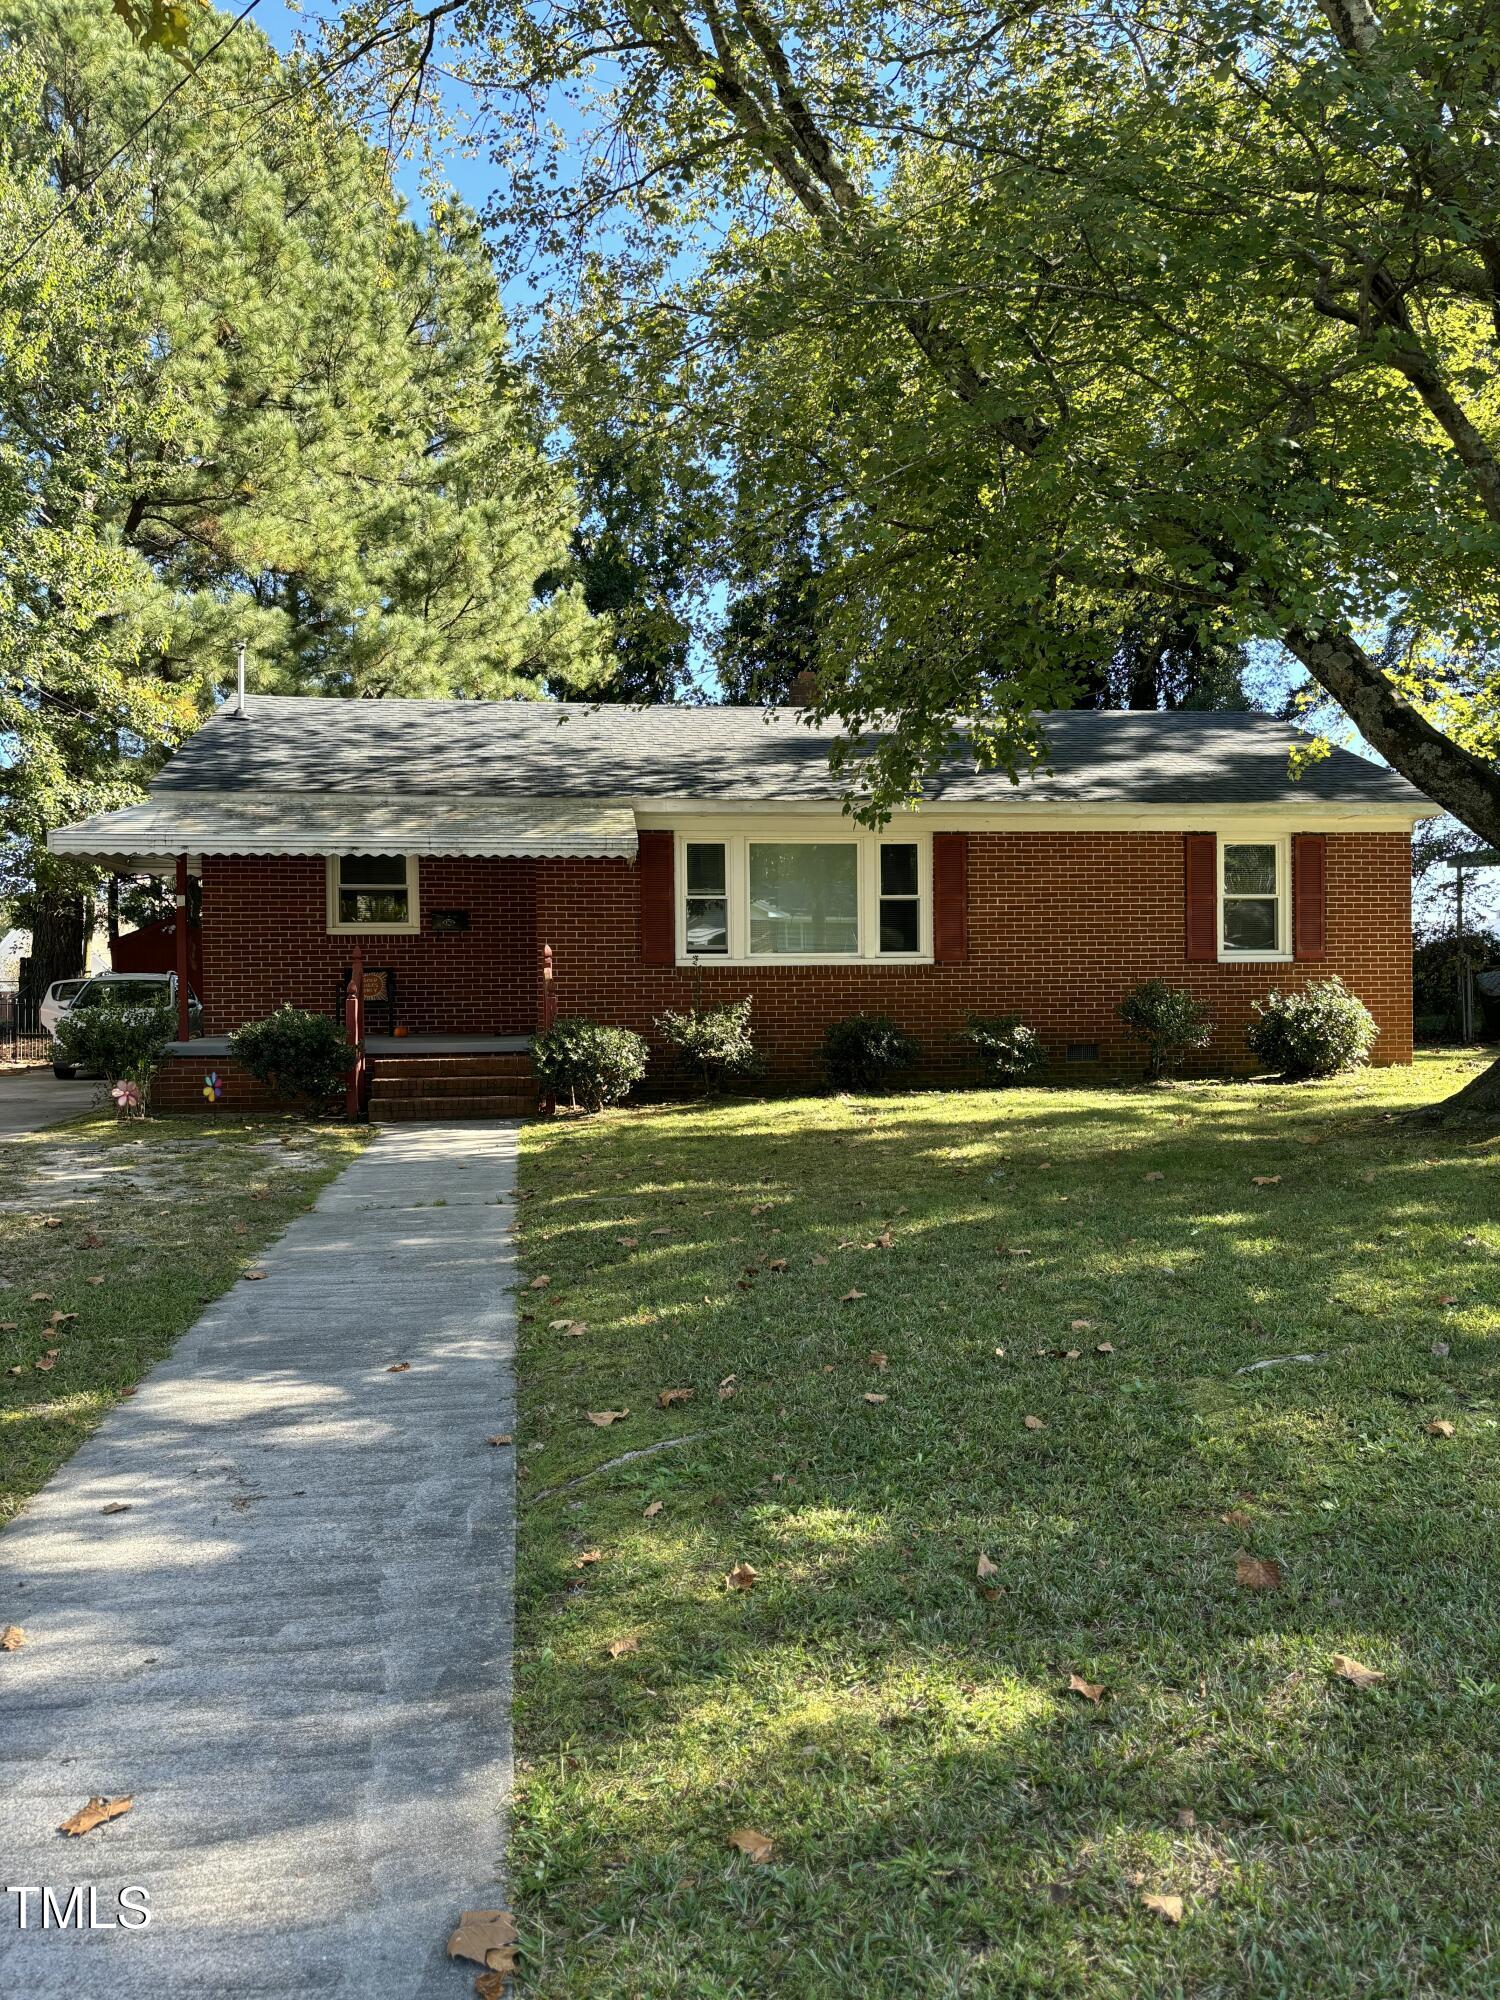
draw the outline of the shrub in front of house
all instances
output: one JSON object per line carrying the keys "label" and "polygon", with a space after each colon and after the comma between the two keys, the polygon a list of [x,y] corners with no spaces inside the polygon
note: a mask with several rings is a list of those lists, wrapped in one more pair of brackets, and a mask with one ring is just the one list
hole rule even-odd
{"label": "shrub in front of house", "polygon": [[655,1021],[656,1032],[672,1051],[679,1066],[698,1077],[706,1091],[752,1073],[759,1067],[751,1027],[752,998],[707,1007],[694,1007],[684,1011],[665,1010]]}
{"label": "shrub in front of house", "polygon": [[1188,990],[1173,988],[1164,980],[1152,979],[1137,986],[1124,999],[1117,1010],[1120,1018],[1146,1044],[1148,1077],[1156,1080],[1176,1073],[1188,1053],[1208,1047],[1213,1035],[1207,1010]]}
{"label": "shrub in front of house", "polygon": [[871,1090],[894,1085],[919,1057],[919,1043],[887,1016],[859,1014],[831,1023],[825,1031],[823,1046],[823,1066],[831,1086],[841,1090]]}
{"label": "shrub in front of house", "polygon": [[1037,1080],[1045,1072],[1047,1060],[1044,1046],[1038,1033],[1015,1014],[989,1017],[970,1013],[959,1038],[976,1052],[987,1082],[996,1085],[1017,1084]]}
{"label": "shrub in front of house", "polygon": [[1339,977],[1330,977],[1292,993],[1272,992],[1265,1001],[1255,1003],[1256,1018],[1247,1030],[1247,1044],[1266,1066],[1289,1081],[1328,1076],[1365,1065],[1379,1030],[1366,1005],[1346,989]]}
{"label": "shrub in front of house", "polygon": [[238,1028],[228,1039],[228,1054],[284,1100],[321,1105],[344,1088],[354,1052],[341,1026],[331,1018],[284,1004],[269,1016]]}
{"label": "shrub in front of house", "polygon": [[175,1008],[165,998],[161,1003],[139,1006],[103,1004],[75,1013],[65,1013],[58,1022],[54,1040],[55,1063],[104,1078],[110,1086],[134,1085],[142,1110],[149,1101],[151,1078],[177,1031]]}
{"label": "shrub in front of house", "polygon": [[533,1066],[545,1094],[568,1097],[574,1106],[594,1113],[623,1099],[645,1073],[649,1053],[644,1039],[633,1030],[572,1018],[559,1021],[536,1038],[533,1047]]}

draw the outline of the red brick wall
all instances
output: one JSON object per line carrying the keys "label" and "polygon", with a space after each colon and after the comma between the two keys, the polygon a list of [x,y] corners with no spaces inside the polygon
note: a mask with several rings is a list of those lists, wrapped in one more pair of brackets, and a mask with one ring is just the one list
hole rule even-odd
{"label": "red brick wall", "polygon": [[[287,1111],[297,1109],[226,1056],[169,1056],[159,1065],[152,1082],[151,1109],[159,1113],[194,1113],[206,1115],[215,1108],[222,1112]],[[218,1075],[222,1094],[215,1107],[204,1096],[204,1077],[211,1072]],[[342,1109],[342,1100],[334,1109]]]}
{"label": "red brick wall", "polygon": [[[936,966],[723,967],[703,970],[698,987],[706,1001],[753,995],[757,1036],[777,1078],[793,1081],[813,1073],[825,1024],[855,1010],[888,1012],[923,1041],[931,1073],[963,1073],[954,1035],[969,1010],[1019,1013],[1042,1033],[1061,1073],[1066,1043],[1098,1043],[1103,1069],[1139,1070],[1140,1053],[1113,1012],[1126,990],[1156,975],[1190,988],[1211,1007],[1216,1037],[1201,1066],[1209,1070],[1249,1066],[1243,1038],[1255,997],[1336,973],[1369,1005],[1381,1029],[1375,1061],[1408,1062],[1412,1033],[1409,842],[1403,833],[1330,834],[1327,849],[1327,955],[1315,965],[1189,965],[1184,956],[1183,849],[1181,833],[976,833],[969,840],[969,957],[965,963]],[[398,967],[401,1014],[415,1030],[522,1033],[534,1026],[537,958],[543,941],[555,949],[559,1010],[647,1030],[662,1006],[690,1004],[695,981],[689,972],[640,964],[634,872],[618,860],[425,860],[421,865],[424,927],[433,908],[469,908],[471,929],[465,934],[367,940],[368,962]],[[352,940],[326,936],[323,863],[317,860],[208,859],[204,884],[205,1009],[210,1034],[267,1012],[282,999],[327,1011]]]}

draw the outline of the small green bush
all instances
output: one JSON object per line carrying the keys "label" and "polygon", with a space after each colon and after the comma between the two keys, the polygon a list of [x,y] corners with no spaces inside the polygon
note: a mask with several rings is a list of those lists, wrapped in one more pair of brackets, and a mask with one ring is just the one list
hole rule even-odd
{"label": "small green bush", "polygon": [[302,1010],[287,1003],[262,1020],[247,1024],[229,1035],[228,1054],[284,1100],[321,1104],[343,1089],[355,1053],[341,1026],[328,1016]]}
{"label": "small green bush", "polygon": [[823,1065],[832,1087],[842,1090],[871,1090],[891,1084],[916,1061],[919,1053],[919,1043],[887,1016],[858,1014],[830,1024],[824,1034]]}
{"label": "small green bush", "polygon": [[148,1100],[152,1075],[176,1034],[175,1008],[164,998],[160,1003],[142,1006],[103,1004],[60,1017],[54,1040],[54,1057],[58,1063],[103,1077],[108,1084],[129,1083],[138,1087],[142,1108]]}
{"label": "small green bush", "polygon": [[1213,1037],[1207,1009],[1185,989],[1175,989],[1159,978],[1138,984],[1124,999],[1117,1010],[1122,1021],[1146,1043],[1148,1074],[1154,1080],[1174,1073],[1189,1052],[1207,1047]]}
{"label": "small green bush", "polygon": [[667,1009],[655,1021],[656,1032],[673,1052],[679,1065],[697,1075],[706,1091],[754,1071],[758,1064],[750,1022],[752,1002],[750,997],[709,1007],[694,1007],[682,1012]]}
{"label": "small green bush", "polygon": [[1255,1003],[1257,1018],[1247,1030],[1247,1045],[1267,1066],[1288,1080],[1327,1076],[1365,1065],[1379,1030],[1366,1005],[1346,989],[1340,979],[1332,976],[1293,993],[1271,992],[1264,1003]]}
{"label": "small green bush", "polygon": [[987,1081],[999,1085],[1037,1080],[1046,1070],[1047,1057],[1040,1036],[1016,1014],[988,1017],[970,1013],[959,1037],[976,1051]]}
{"label": "small green bush", "polygon": [[573,1018],[559,1021],[535,1039],[532,1064],[545,1092],[554,1095],[567,1094],[574,1106],[594,1112],[621,1100],[646,1072],[648,1054],[645,1040],[633,1030]]}

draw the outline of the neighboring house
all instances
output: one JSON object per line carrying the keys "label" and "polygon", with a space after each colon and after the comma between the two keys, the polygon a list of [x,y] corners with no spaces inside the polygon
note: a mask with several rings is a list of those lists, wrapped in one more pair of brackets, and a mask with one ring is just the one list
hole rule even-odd
{"label": "neighboring house", "polygon": [[1377,1061],[1411,1058],[1410,831],[1435,810],[1397,774],[1338,748],[1291,778],[1292,726],[1258,713],[1067,711],[1043,719],[1051,763],[1012,782],[958,755],[930,778],[920,807],[869,831],[847,817],[826,757],[837,731],[796,710],[253,697],[207,722],[160,774],[146,802],[54,833],[51,848],[119,869],[201,875],[204,1026],[218,1035],[285,1002],[332,1012],[357,944],[369,965],[393,972],[398,1017],[413,1035],[527,1036],[539,1021],[542,947],[552,947],[559,1011],[649,1029],[661,1008],[753,995],[756,1035],[777,1080],[809,1078],[828,1022],[856,1011],[887,1012],[921,1039],[930,1075],[964,1075],[958,1032],[969,1011],[1018,1013],[1041,1032],[1058,1073],[1136,1066],[1140,1058],[1114,1011],[1128,989],[1153,976],[1190,988],[1211,1008],[1216,1034],[1206,1067],[1243,1067],[1252,1003],[1270,990],[1337,972],[1368,1004],[1380,1025]]}

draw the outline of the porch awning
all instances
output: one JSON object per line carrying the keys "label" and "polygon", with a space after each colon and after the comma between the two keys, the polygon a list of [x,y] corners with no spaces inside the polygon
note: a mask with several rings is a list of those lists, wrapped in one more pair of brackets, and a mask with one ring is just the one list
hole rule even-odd
{"label": "porch awning", "polygon": [[136,805],[93,817],[49,834],[49,850],[124,872],[163,872],[179,854],[317,855],[402,852],[437,856],[563,856],[634,858],[638,844],[631,807],[586,799],[462,798],[408,794],[383,798],[297,794],[223,795],[164,789]]}

